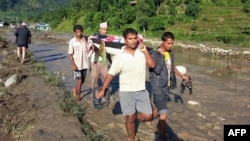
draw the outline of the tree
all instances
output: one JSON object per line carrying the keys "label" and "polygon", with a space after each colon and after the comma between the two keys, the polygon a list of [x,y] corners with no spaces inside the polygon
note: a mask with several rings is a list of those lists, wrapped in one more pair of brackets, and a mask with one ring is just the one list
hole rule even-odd
{"label": "tree", "polygon": [[149,25],[149,18],[144,15],[143,16],[137,17],[137,23],[140,29],[145,33],[145,30],[147,30]]}
{"label": "tree", "polygon": [[178,15],[177,14],[177,11],[175,6],[173,5],[169,7],[169,15],[174,16]]}
{"label": "tree", "polygon": [[243,11],[247,13],[250,13],[250,0],[245,2],[243,7]]}
{"label": "tree", "polygon": [[150,25],[149,26],[150,30],[155,31],[161,30],[165,30],[165,25],[166,21],[163,17],[159,16],[157,16],[150,19]]}
{"label": "tree", "polygon": [[189,3],[185,11],[185,13],[186,15],[194,18],[195,20],[197,18],[201,10],[201,8],[200,8],[198,3],[192,1],[190,4]]}

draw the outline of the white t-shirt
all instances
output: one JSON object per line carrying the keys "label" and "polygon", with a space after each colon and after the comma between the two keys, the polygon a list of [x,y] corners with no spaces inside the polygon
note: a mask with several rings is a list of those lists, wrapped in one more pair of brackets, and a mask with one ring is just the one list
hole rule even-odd
{"label": "white t-shirt", "polygon": [[79,41],[77,41],[76,37],[74,37],[70,40],[69,45],[68,54],[73,54],[73,58],[76,65],[79,71],[80,70],[89,68],[88,63],[87,50],[88,52],[87,47],[87,43],[86,41],[82,39]]}
{"label": "white t-shirt", "polygon": [[138,91],[145,90],[146,70],[146,59],[144,54],[138,49],[135,50],[134,56],[128,53],[122,48],[120,53],[115,56],[113,60],[112,64],[109,70],[108,74],[113,75],[113,76],[119,73],[119,79],[120,91]]}

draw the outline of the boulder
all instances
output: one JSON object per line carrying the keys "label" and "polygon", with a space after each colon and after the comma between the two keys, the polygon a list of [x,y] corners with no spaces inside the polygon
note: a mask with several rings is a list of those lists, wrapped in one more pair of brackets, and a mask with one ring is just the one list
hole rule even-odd
{"label": "boulder", "polygon": [[15,74],[11,76],[5,81],[4,86],[7,87],[11,86],[12,85],[17,83],[18,79],[18,75],[16,74]]}

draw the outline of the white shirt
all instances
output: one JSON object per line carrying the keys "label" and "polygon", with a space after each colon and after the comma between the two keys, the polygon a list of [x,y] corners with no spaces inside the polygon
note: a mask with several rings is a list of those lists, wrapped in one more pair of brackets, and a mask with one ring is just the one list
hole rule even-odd
{"label": "white shirt", "polygon": [[80,70],[89,68],[88,63],[87,50],[88,52],[87,47],[87,43],[86,41],[82,39],[79,41],[77,41],[76,37],[74,37],[70,40],[69,45],[68,54],[72,54],[73,56],[74,61],[79,71]]}
{"label": "white shirt", "polygon": [[146,70],[146,59],[144,54],[138,49],[136,49],[134,55],[128,53],[122,48],[120,53],[115,56],[113,60],[112,64],[109,70],[108,74],[113,75],[113,76],[119,73],[119,79],[120,91],[138,91],[145,90]]}

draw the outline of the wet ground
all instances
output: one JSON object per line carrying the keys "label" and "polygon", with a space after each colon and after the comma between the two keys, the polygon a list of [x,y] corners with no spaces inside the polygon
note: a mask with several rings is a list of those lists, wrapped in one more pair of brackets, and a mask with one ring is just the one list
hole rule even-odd
{"label": "wet ground", "polygon": [[[201,141],[223,141],[223,126],[227,124],[250,124],[250,91],[249,87],[250,81],[250,63],[246,60],[240,60],[228,58],[222,58],[184,50],[176,47],[175,54],[176,64],[186,66],[188,70],[188,74],[192,77],[193,85],[193,94],[189,96],[188,91],[181,95],[179,87],[170,94],[170,100],[168,104],[169,109],[168,132],[169,140],[174,141],[186,140]],[[81,95],[82,97],[81,104],[88,106],[87,119],[97,132],[106,134],[111,140],[118,141],[126,139],[126,133],[124,125],[124,119],[121,114],[117,92],[118,88],[117,79],[112,83],[113,88],[111,105],[99,111],[93,108],[92,103],[92,98],[90,88],[90,75],[88,75],[86,82],[83,86]],[[63,36],[64,40],[52,40],[34,39],[29,48],[34,54],[37,59],[44,62],[48,70],[52,73],[57,72],[61,72],[64,76],[62,81],[64,86],[69,90],[71,90],[75,82],[74,82],[68,59],[67,52],[68,47],[67,42],[72,35],[68,35]],[[155,141],[158,135],[156,128],[157,119],[155,119],[151,126],[145,125],[143,122],[138,124],[137,136],[140,140]],[[197,105],[192,105],[187,103],[193,101],[200,103]],[[54,35],[54,38],[61,38],[61,36]],[[55,120],[61,117],[54,116]],[[178,77],[178,85],[181,81]],[[10,35],[9,39],[14,39]],[[46,111],[50,113],[54,111]]]}

